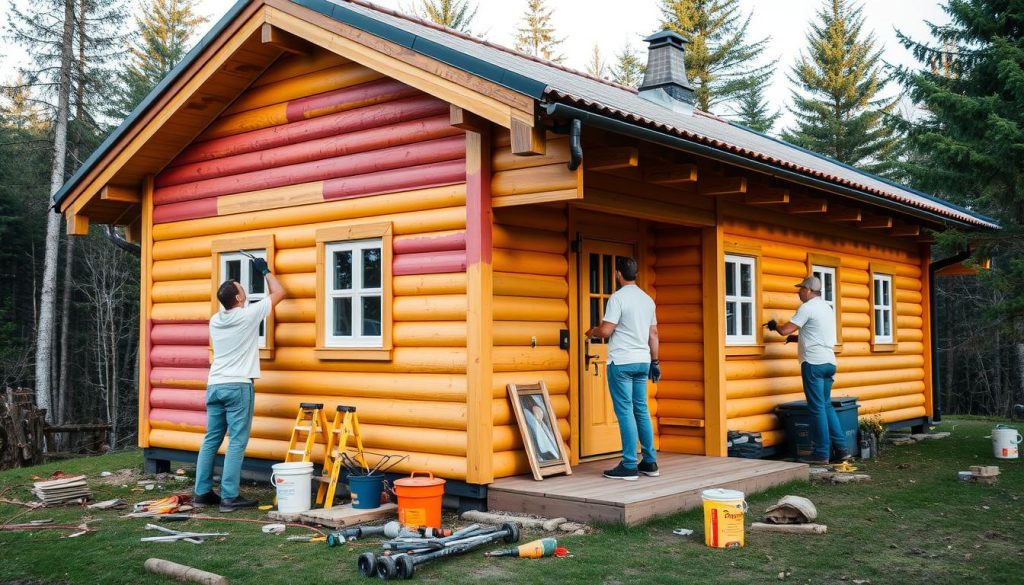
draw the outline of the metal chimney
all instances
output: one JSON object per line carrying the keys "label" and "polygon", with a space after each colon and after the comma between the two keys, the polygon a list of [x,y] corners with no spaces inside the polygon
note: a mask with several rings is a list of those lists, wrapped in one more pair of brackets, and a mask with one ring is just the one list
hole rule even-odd
{"label": "metal chimney", "polygon": [[695,102],[695,92],[686,75],[684,58],[686,39],[677,33],[669,30],[664,30],[653,34],[643,40],[648,43],[648,62],[643,81],[639,88],[639,96],[649,101],[678,112],[692,114]]}

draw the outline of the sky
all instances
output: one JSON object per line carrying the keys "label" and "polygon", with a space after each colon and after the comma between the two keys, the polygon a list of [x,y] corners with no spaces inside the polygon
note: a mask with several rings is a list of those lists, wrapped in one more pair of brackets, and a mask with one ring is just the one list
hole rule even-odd
{"label": "sky", "polygon": [[[628,42],[643,53],[643,37],[657,30],[661,17],[656,0],[548,0],[547,5],[553,9],[553,22],[558,35],[565,39],[561,47],[569,67],[584,70],[596,42],[607,61]],[[774,81],[766,96],[774,109],[780,109],[790,100],[790,88],[786,75],[806,45],[806,34],[823,0],[740,0],[745,13],[752,13],[749,34],[751,40],[770,37],[764,60],[779,59]],[[860,0],[865,18],[865,30],[874,32],[886,62],[896,65],[916,66],[917,62],[897,40],[896,29],[918,40],[929,40],[929,32],[925,22],[944,23],[948,20],[939,0]],[[475,34],[483,34],[488,40],[511,47],[527,0],[469,0],[479,7],[471,28]],[[198,10],[211,18],[197,40],[234,4],[234,0],[198,0]],[[16,67],[25,57],[22,52],[0,56],[0,80],[9,82]],[[378,4],[391,8],[410,6],[414,0],[377,0]],[[0,22],[6,22],[8,2],[0,3]],[[785,112],[776,130],[790,124],[792,118]],[[23,5],[26,0],[14,0]]]}

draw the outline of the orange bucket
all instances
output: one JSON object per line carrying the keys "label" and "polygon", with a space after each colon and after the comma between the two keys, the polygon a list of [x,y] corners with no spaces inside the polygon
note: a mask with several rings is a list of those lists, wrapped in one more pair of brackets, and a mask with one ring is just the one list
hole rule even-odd
{"label": "orange bucket", "polygon": [[[434,478],[433,473],[413,471],[408,478],[397,479],[393,483],[394,489],[398,502],[398,517],[400,522],[407,527],[427,526],[441,529],[441,520],[442,498],[444,491],[445,479]],[[422,476],[417,477],[417,474],[426,474]]]}

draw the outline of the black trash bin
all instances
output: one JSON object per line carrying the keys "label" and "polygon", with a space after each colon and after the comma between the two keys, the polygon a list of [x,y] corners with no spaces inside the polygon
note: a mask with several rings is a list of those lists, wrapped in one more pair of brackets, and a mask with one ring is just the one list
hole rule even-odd
{"label": "black trash bin", "polygon": [[[794,401],[779,405],[776,410],[776,414],[783,420],[786,437],[787,452],[792,457],[806,457],[810,455],[813,447],[811,437],[811,425],[812,419],[806,401]],[[855,456],[859,454],[859,444],[857,439],[858,429],[858,412],[859,406],[856,397],[836,397],[831,399],[831,403],[837,414],[846,439],[846,449]]]}

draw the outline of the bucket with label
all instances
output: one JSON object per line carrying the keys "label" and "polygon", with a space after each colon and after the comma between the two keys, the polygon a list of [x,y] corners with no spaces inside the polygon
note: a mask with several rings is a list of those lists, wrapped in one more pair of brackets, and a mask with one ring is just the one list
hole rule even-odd
{"label": "bucket with label", "polygon": [[717,488],[703,491],[702,496],[704,510],[705,530],[705,544],[710,547],[717,548],[736,548],[743,547],[745,531],[744,520],[745,512],[747,508],[743,492],[734,490]]}
{"label": "bucket with label", "polygon": [[362,509],[374,509],[380,507],[385,480],[383,475],[349,475],[347,479],[351,495],[351,503],[353,508]]}
{"label": "bucket with label", "polygon": [[311,485],[313,466],[313,462],[286,462],[272,465],[271,483],[276,488],[278,511],[282,513],[298,513],[308,511],[311,507]]}
{"label": "bucket with label", "polygon": [[416,527],[425,526],[437,528],[441,528],[441,520],[442,498],[444,493],[445,479],[436,478],[429,472],[413,471],[410,477],[394,480],[394,492],[397,497],[398,513],[399,522],[408,527]]}
{"label": "bucket with label", "polygon": [[1017,459],[1019,456],[1019,446],[1022,441],[1022,437],[1017,429],[1008,427],[1004,425],[997,425],[991,435],[993,444],[994,456],[1000,459]]}

